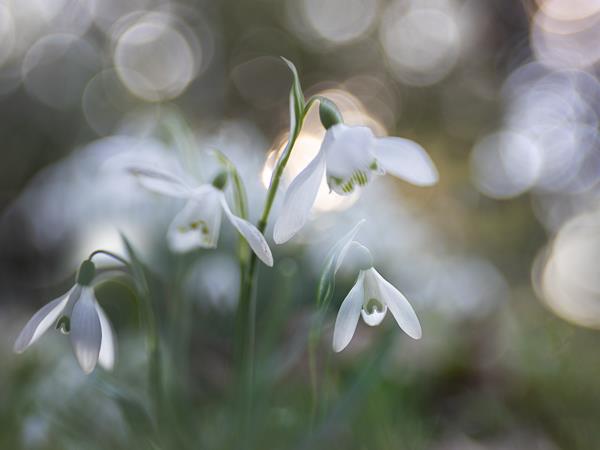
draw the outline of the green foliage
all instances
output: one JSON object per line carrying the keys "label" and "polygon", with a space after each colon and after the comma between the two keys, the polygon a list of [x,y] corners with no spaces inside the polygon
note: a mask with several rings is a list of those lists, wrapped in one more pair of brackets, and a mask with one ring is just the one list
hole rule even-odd
{"label": "green foliage", "polygon": [[299,122],[301,122],[305,112],[306,104],[299,77],[296,67],[291,61],[283,57],[282,60],[286,63],[293,75],[292,86],[290,92],[290,117],[291,115],[290,129],[293,130]]}

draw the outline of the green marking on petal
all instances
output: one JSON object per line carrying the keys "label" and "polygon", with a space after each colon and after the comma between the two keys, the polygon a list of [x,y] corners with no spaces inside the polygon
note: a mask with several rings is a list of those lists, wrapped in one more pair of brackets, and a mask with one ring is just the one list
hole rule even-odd
{"label": "green marking on petal", "polygon": [[350,193],[353,191],[354,187],[354,183],[351,178],[347,183],[342,186],[342,191],[345,193]]}
{"label": "green marking on petal", "polygon": [[188,226],[182,226],[178,227],[178,231],[183,234],[195,230],[199,230],[202,235],[205,242],[209,242],[210,229],[206,221],[202,220],[192,221]]}
{"label": "green marking on petal", "polygon": [[350,177],[346,179],[330,175],[328,175],[328,182],[330,187],[334,186],[338,192],[340,191],[345,194],[353,192],[356,185],[361,186],[361,187],[367,185],[369,180],[368,173],[369,172],[361,170],[357,170],[352,173]]}
{"label": "green marking on petal", "polygon": [[384,308],[381,302],[374,298],[370,298],[367,302],[363,307],[363,308],[368,314],[372,314],[376,312],[379,313],[383,312]]}
{"label": "green marking on petal", "polygon": [[60,331],[61,333],[65,335],[69,334],[70,330],[70,318],[66,316],[62,316],[58,321],[56,325],[56,329]]}

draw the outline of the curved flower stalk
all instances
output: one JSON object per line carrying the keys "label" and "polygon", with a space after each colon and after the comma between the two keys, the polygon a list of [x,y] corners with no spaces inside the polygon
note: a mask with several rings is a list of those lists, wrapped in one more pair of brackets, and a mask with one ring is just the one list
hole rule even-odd
{"label": "curved flower stalk", "polygon": [[22,353],[40,338],[53,325],[64,334],[68,334],[77,360],[82,370],[87,374],[93,371],[98,362],[105,370],[112,370],[116,357],[116,340],[112,326],[104,311],[97,302],[93,287],[99,283],[95,273],[95,265],[91,260],[85,260],[80,267],[76,284],[67,292],[44,306],[35,313],[22,330],[14,345],[14,352]]}
{"label": "curved flower stalk", "polygon": [[356,283],[341,304],[334,327],[333,344],[334,351],[340,352],[350,343],[355,331],[360,316],[368,326],[375,326],[381,323],[389,309],[397,323],[404,332],[414,339],[420,339],[422,334],[420,323],[416,314],[405,296],[379,274],[373,265],[370,253],[365,247],[355,241],[351,241],[346,247],[345,252],[353,245],[357,246],[362,253],[363,267],[360,271]]}
{"label": "curved flower stalk", "polygon": [[263,235],[254,225],[233,213],[228,205],[224,190],[228,175],[224,172],[216,176],[212,184],[206,184],[194,187],[185,180],[173,174],[145,167],[129,167],[130,172],[137,176],[138,180],[143,187],[150,191],[174,198],[179,198],[187,200],[186,204],[173,220],[168,229],[167,236],[169,246],[173,252],[185,252],[200,248],[216,248],[219,236],[223,211],[230,222],[244,238],[255,253],[267,266],[273,266],[273,259],[271,251]]}
{"label": "curved flower stalk", "polygon": [[292,181],[285,195],[282,210],[275,224],[273,237],[276,244],[282,244],[292,238],[305,224],[315,201],[324,173],[330,190],[344,196],[352,192],[355,188],[365,186],[376,176],[388,173],[418,186],[427,186],[435,184],[438,179],[438,173],[433,163],[425,151],[419,144],[407,139],[396,137],[377,138],[367,126],[349,126],[342,123],[338,111],[331,114],[332,102],[323,98],[320,109],[322,123],[328,128],[318,153],[305,169]]}

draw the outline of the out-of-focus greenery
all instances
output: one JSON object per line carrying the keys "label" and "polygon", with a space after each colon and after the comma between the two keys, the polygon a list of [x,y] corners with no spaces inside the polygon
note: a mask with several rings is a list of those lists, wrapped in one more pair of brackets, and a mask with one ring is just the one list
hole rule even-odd
{"label": "out-of-focus greenery", "polygon": [[[600,301],[592,263],[586,265],[580,247],[540,282],[547,260],[539,252],[554,245],[572,219],[597,211],[598,143],[595,134],[578,170],[566,170],[582,149],[581,140],[570,141],[576,150],[552,153],[555,128],[544,128],[557,112],[573,114],[561,126],[599,129],[594,52],[587,45],[598,32],[599,8],[583,0],[576,15],[566,1],[423,1],[322,1],[131,1],[123,2],[0,0],[0,209],[0,449],[150,449],[160,441],[165,448],[382,449],[476,450],[483,449],[600,449],[600,383],[596,301]],[[377,133],[413,138],[426,148],[440,172],[440,183],[429,190],[387,181],[386,201],[355,205],[379,213],[368,220],[379,227],[368,237],[383,272],[412,300],[424,330],[421,341],[409,340],[388,316],[381,327],[360,326],[349,348],[338,354],[331,353],[331,330],[337,308],[355,281],[351,271],[339,273],[318,351],[319,409],[313,418],[307,347],[320,271],[326,251],[357,221],[347,212],[327,211],[301,245],[272,246],[276,262],[274,269],[259,268],[255,399],[249,434],[240,443],[240,404],[235,362],[235,307],[224,302],[236,294],[236,266],[223,255],[235,255],[235,235],[224,229],[219,249],[175,256],[166,249],[164,231],[177,209],[167,203],[149,203],[143,234],[124,229],[143,259],[154,301],[159,305],[164,402],[160,416],[152,417],[144,329],[138,312],[139,296],[128,278],[106,282],[96,292],[116,330],[120,352],[114,373],[81,374],[64,336],[51,332],[22,356],[12,354],[12,342],[34,310],[68,289],[82,253],[103,245],[102,236],[117,215],[119,226],[138,213],[138,202],[115,211],[89,199],[107,187],[92,181],[88,191],[72,192],[100,169],[76,159],[97,139],[120,135],[154,139],[171,148],[174,140],[161,128],[175,110],[193,131],[192,158],[205,146],[233,152],[233,163],[249,160],[250,171],[240,171],[249,187],[253,221],[263,198],[258,172],[287,131],[290,76],[280,54],[296,63],[307,95],[334,91],[348,120],[367,120]],[[126,77],[136,55],[122,40],[144,17],[135,11],[159,13],[178,36],[163,43],[174,59],[147,56],[155,85]],[[490,132],[516,130],[537,143],[535,156],[511,159],[513,173],[493,159],[491,173],[512,173],[496,185],[473,167],[474,149]],[[70,47],[38,45],[46,36],[74,35],[77,51]],[[597,261],[597,241],[587,227],[582,246],[589,261]],[[518,78],[555,77],[540,97],[526,97],[539,88]],[[200,280],[215,255],[224,257],[224,273]],[[578,25],[571,48],[558,39],[560,26]],[[559,91],[563,78],[590,102],[585,109],[571,90]],[[51,214],[57,208],[77,212],[64,223]],[[133,192],[112,192],[104,202],[118,203]],[[93,77],[104,72],[101,91],[88,90]],[[536,180],[527,178],[519,169],[536,165]],[[586,179],[586,188],[566,189],[564,183]],[[161,92],[161,77],[174,73],[173,84]],[[419,57],[443,52],[423,69]],[[43,194],[61,182],[54,192],[56,203],[48,204]],[[220,288],[216,294],[206,291],[211,279]],[[57,174],[42,171],[48,167],[64,168]],[[589,113],[595,121],[575,115]]]}

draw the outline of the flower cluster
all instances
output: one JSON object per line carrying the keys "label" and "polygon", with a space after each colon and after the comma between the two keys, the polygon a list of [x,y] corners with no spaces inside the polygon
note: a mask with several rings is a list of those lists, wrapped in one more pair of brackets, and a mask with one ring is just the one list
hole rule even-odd
{"label": "flower cluster", "polygon": [[[333,102],[323,97],[304,99],[295,67],[286,60],[294,76],[290,97],[290,134],[288,143],[275,168],[261,217],[257,225],[251,223],[246,212],[243,185],[233,165],[227,160],[209,183],[196,183],[191,175],[172,172],[139,162],[130,163],[126,168],[147,191],[186,202],[168,227],[166,239],[171,250],[178,253],[217,248],[223,214],[251,249],[253,253],[241,275],[244,288],[240,295],[252,296],[256,257],[267,266],[273,266],[273,255],[264,234],[274,199],[278,192],[280,178],[299,134],[306,114],[312,105],[318,102],[320,118],[326,133],[317,155],[289,186],[273,230],[273,242],[283,244],[296,235],[307,222],[324,176],[331,191],[344,196],[366,186],[379,176],[388,173],[418,186],[427,186],[436,183],[438,175],[433,163],[422,147],[411,140],[395,137],[376,137],[368,127],[345,125],[341,114]],[[81,265],[75,286],[62,296],[42,307],[25,326],[15,343],[14,350],[20,353],[37,341],[51,326],[69,335],[76,358],[85,373],[92,373],[97,363],[109,370],[113,367],[116,353],[115,337],[110,323],[95,297],[94,288],[98,281],[92,256]],[[355,240],[356,229],[345,238],[335,264],[336,272],[348,251],[362,251],[365,263],[361,268],[356,283],[341,304],[335,323],[333,346],[335,351],[342,351],[351,340],[360,316],[370,327],[380,324],[389,310],[401,328],[415,340],[421,337],[421,325],[408,300],[375,270],[370,252]],[[229,197],[234,197],[233,210],[230,204]],[[130,263],[118,257],[127,267]],[[233,185],[232,193],[226,188]],[[248,304],[240,301],[241,307]]]}

